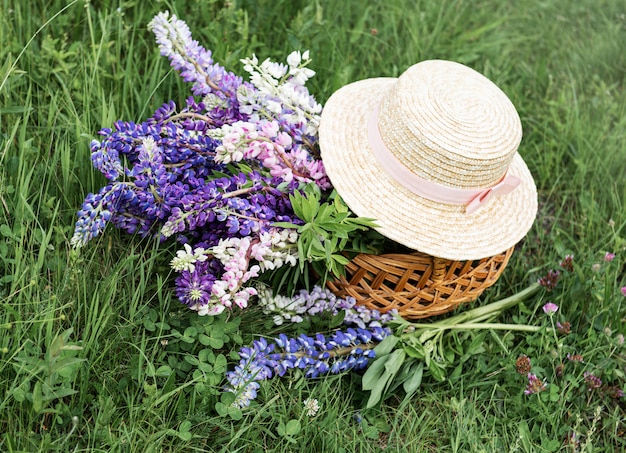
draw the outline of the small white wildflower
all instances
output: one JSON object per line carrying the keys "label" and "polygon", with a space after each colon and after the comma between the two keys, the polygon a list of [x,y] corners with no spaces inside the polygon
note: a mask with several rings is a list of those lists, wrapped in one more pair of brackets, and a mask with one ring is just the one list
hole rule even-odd
{"label": "small white wildflower", "polygon": [[320,408],[320,406],[318,400],[316,399],[307,398],[303,403],[304,403],[304,407],[306,412],[306,415],[311,417],[315,416],[318,412]]}

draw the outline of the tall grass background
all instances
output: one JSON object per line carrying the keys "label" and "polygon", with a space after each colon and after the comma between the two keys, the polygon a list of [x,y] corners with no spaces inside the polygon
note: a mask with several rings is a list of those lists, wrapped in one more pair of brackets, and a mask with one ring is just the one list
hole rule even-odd
{"label": "tall grass background", "polygon": [[[281,61],[293,50],[310,50],[316,74],[309,88],[322,104],[339,87],[364,77],[396,77],[412,64],[425,59],[450,59],[469,65],[489,77],[507,93],[518,109],[525,133],[520,150],[538,185],[540,209],[534,228],[518,247],[503,277],[478,303],[509,295],[529,284],[569,252],[580,262],[600,262],[605,251],[617,253],[615,275],[601,298],[573,292],[561,301],[561,315],[580,325],[580,353],[589,357],[606,349],[604,335],[624,334],[626,310],[619,294],[625,253],[626,199],[626,3],[617,0],[435,1],[431,0],[339,1],[248,0],[232,1],[0,1],[0,451],[122,451],[153,452],[226,451],[408,451],[624,451],[626,426],[623,403],[602,405],[598,416],[595,404],[574,404],[565,391],[546,402],[511,391],[515,373],[509,372],[519,354],[542,350],[522,335],[511,336],[504,343],[491,334],[478,337],[484,351],[472,357],[444,383],[426,382],[408,405],[392,398],[369,413],[358,411],[363,401],[358,375],[334,376],[308,381],[298,377],[265,383],[255,410],[221,416],[214,408],[219,396],[203,396],[196,377],[159,375],[159,366],[166,364],[163,341],[172,338],[176,318],[186,316],[170,290],[172,283],[167,266],[174,250],[168,245],[127,237],[111,229],[78,253],[69,246],[77,211],[86,194],[98,190],[104,180],[91,168],[89,144],[99,130],[119,119],[141,122],[166,100],[183,101],[191,91],[162,58],[146,25],[157,12],[168,9],[187,22],[198,41],[213,52],[216,62],[242,75],[240,59],[251,55]],[[539,320],[534,300],[506,315],[512,320]],[[319,399],[322,410],[310,420],[296,410],[307,397]],[[610,356],[615,378],[626,373],[623,352]],[[285,434],[285,422],[298,418],[299,429]],[[247,325],[264,325],[253,310],[246,319]],[[580,444],[566,441],[570,432],[580,432]],[[216,390],[221,382],[207,382]]]}

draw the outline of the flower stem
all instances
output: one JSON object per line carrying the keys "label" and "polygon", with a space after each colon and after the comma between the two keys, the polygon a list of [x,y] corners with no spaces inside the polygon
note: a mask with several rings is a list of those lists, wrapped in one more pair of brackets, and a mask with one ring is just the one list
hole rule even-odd
{"label": "flower stem", "polygon": [[[402,320],[400,321],[400,331],[405,333],[401,336],[409,336],[421,329],[435,330],[439,329],[460,328],[469,325],[481,325],[477,322],[488,320],[496,316],[504,310],[514,306],[538,292],[541,287],[536,283],[531,285],[527,288],[513,295],[499,301],[464,312],[441,321],[430,323],[413,323]],[[473,321],[468,324],[467,321]]]}
{"label": "flower stem", "polygon": [[476,329],[483,329],[521,331],[532,332],[536,332],[544,328],[540,326],[522,325],[515,324],[495,323],[463,323],[461,324],[456,324],[440,328],[441,330],[450,329],[465,329],[469,330]]}

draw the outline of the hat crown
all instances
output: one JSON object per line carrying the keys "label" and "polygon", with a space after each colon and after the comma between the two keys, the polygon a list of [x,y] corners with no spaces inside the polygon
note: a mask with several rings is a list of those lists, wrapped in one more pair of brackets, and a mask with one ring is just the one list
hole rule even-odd
{"label": "hat crown", "polygon": [[387,149],[410,171],[420,177],[446,186],[469,189],[489,187],[497,183],[506,172],[516,152],[522,137],[521,121],[514,106],[507,96],[492,82],[480,73],[459,63],[440,60],[429,60],[418,63],[406,70],[382,100],[378,118],[378,125],[381,138]]}

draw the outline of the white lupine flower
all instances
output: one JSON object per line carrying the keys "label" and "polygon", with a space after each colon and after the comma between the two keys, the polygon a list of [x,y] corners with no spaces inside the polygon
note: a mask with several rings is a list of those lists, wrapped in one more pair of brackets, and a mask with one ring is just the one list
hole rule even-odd
{"label": "white lupine flower", "polygon": [[152,136],[147,136],[142,139],[142,144],[143,148],[148,155],[152,156],[154,150],[156,146],[156,142]]}
{"label": "white lupine flower", "polygon": [[215,316],[221,314],[224,310],[226,306],[220,305],[214,305],[206,304],[202,305],[196,304],[190,307],[190,309],[196,311],[199,316]]}
{"label": "white lupine flower", "polygon": [[202,98],[202,102],[207,110],[211,110],[217,107],[225,107],[228,105],[227,101],[223,100],[213,93],[209,93]]}
{"label": "white lupine flower", "polygon": [[300,52],[301,51],[294,51],[288,55],[286,60],[289,66],[293,67],[297,67],[301,64],[302,58]]}
{"label": "white lupine flower", "polygon": [[279,63],[273,62],[269,59],[266,59],[261,65],[261,69],[275,79],[279,79],[283,77],[287,72],[287,67],[284,65]]}
{"label": "white lupine flower", "polygon": [[171,260],[170,266],[177,272],[187,271],[194,272],[195,268],[195,263],[199,261],[206,261],[208,258],[203,248],[196,248],[194,251],[189,244],[184,244],[184,250],[177,251],[177,256]]}
{"label": "white lupine flower", "polygon": [[269,112],[276,114],[280,114],[282,111],[282,103],[276,101],[270,100],[269,99],[266,103],[266,107]]}

